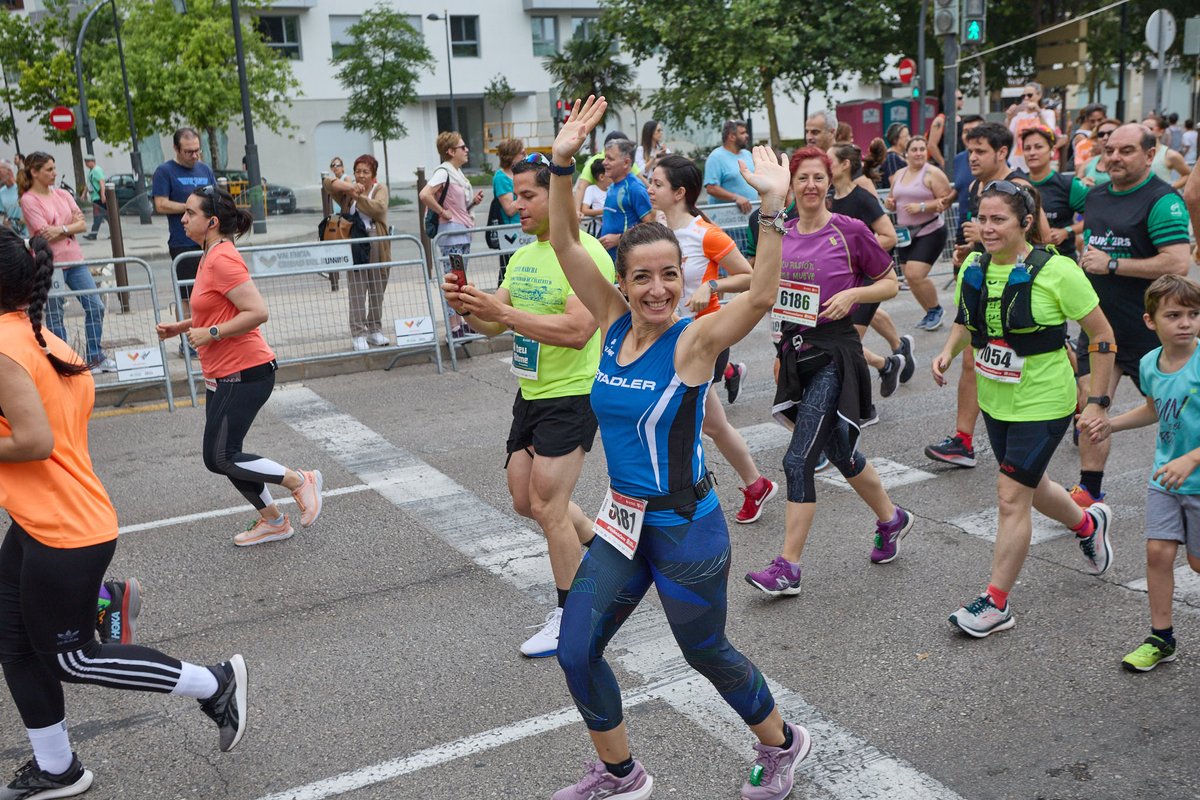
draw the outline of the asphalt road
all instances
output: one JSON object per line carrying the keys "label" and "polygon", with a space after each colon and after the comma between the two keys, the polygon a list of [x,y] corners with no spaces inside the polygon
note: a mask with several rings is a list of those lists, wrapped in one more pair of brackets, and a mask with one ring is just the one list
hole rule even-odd
{"label": "asphalt road", "polygon": [[[239,550],[230,540],[252,517],[238,493],[200,464],[201,409],[97,416],[91,433],[94,461],[119,510],[124,531],[111,574],[139,576],[145,589],[138,640],[200,664],[244,653],[250,672],[250,730],[237,751],[220,754],[214,728],[189,699],[67,686],[73,746],[96,775],[94,798],[401,798],[544,798],[578,778],[591,750],[554,659],[524,660],[516,648],[552,606],[549,570],[535,525],[512,514],[501,465],[515,383],[500,355],[480,352],[452,374],[421,365],[282,386],[251,432],[248,449],[294,466],[321,468],[330,494],[318,525],[282,543]],[[927,362],[946,334],[916,332],[920,365],[913,381],[879,404],[882,423],[865,431],[864,451],[889,471],[893,498],[919,517],[894,564],[871,566],[872,516],[852,492],[822,479],[816,525],[805,553],[803,593],[771,601],[740,580],[778,553],[784,517],[782,494],[753,526],[733,525],[734,561],[729,590],[731,639],[770,677],[785,715],[813,730],[814,753],[797,774],[796,798],[1087,799],[1200,797],[1193,642],[1200,642],[1200,589],[1182,583],[1175,612],[1182,657],[1148,675],[1127,675],[1118,662],[1147,632],[1141,516],[1154,436],[1148,429],[1117,437],[1105,483],[1116,512],[1115,565],[1102,579],[1085,574],[1078,548],[1050,522],[1042,525],[1013,597],[1017,627],[979,642],[950,630],[945,617],[984,587],[990,566],[995,466],[985,445],[974,471],[935,465],[920,450],[945,435],[953,421],[954,392],[932,386]],[[712,690],[682,664],[652,593],[608,650],[626,695],[634,752],[656,779],[655,798],[736,798],[752,757],[750,736]],[[779,482],[786,437],[769,423],[771,353],[765,322],[734,350],[749,366],[747,389],[727,414],[748,436],[764,474]],[[11,702],[0,711],[0,764],[15,768],[28,757],[28,744]],[[598,439],[575,496],[585,510],[597,509],[605,486],[603,452]],[[710,445],[723,505],[730,520],[741,499],[735,474]],[[1077,454],[1068,440],[1059,447],[1050,474],[1069,485],[1077,475]],[[916,304],[906,293],[887,305],[905,331],[918,319]],[[1132,389],[1123,384],[1116,406],[1132,407]]]}

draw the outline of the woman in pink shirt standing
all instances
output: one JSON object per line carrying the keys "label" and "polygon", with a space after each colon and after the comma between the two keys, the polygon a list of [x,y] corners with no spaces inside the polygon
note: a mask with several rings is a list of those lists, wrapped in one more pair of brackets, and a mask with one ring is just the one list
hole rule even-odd
{"label": "woman in pink shirt standing", "polygon": [[[69,192],[55,186],[57,176],[54,158],[45,152],[38,151],[28,155],[17,176],[21,210],[31,235],[45,237],[53,254],[55,265],[83,261],[84,256],[75,236],[88,230],[82,212]],[[79,298],[85,314],[86,362],[93,367],[93,372],[116,372],[116,363],[106,356],[101,345],[104,310],[103,301],[96,295],[83,295]],[[81,265],[61,268],[61,277],[55,275],[51,289],[61,291],[64,283],[69,290],[77,291],[95,289],[96,285],[88,267]],[[52,294],[48,300],[46,310],[46,325],[60,338],[67,342],[67,334],[63,322],[63,299]]]}

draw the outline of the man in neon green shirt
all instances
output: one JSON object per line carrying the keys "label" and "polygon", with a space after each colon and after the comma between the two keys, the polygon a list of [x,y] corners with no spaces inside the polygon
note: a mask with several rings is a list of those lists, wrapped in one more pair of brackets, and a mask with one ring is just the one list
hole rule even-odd
{"label": "man in neon green shirt", "polygon": [[[545,534],[559,602],[541,629],[521,646],[521,653],[531,658],[556,655],[562,608],[581,559],[581,544],[592,539],[592,521],[571,499],[587,451],[591,449],[598,426],[590,405],[590,391],[600,360],[600,339],[596,322],[572,290],[549,243],[549,165],[520,161],[513,165],[514,189],[523,232],[537,236],[537,241],[520,248],[510,258],[503,283],[494,295],[473,287],[444,282],[442,290],[451,308],[468,319],[473,330],[491,337],[513,332],[512,370],[520,379],[520,389],[513,408],[513,422],[506,448],[508,484],[516,512],[537,522]],[[611,281],[615,279],[614,264],[595,237],[580,234],[598,269]]]}

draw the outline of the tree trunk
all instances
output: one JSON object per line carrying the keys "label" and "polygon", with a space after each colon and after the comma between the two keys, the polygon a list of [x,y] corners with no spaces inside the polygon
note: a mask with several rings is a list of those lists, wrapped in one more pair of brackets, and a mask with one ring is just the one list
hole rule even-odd
{"label": "tree trunk", "polygon": [[385,183],[388,187],[390,193],[392,186],[390,179],[389,159],[387,139],[385,135],[383,138],[383,149],[385,173]]}
{"label": "tree trunk", "polygon": [[[806,124],[809,117],[809,111],[811,94],[811,90],[807,87],[805,87],[803,97],[803,105],[804,119]],[[807,146],[807,132],[805,138],[805,143]]]}
{"label": "tree trunk", "polygon": [[84,171],[85,167],[82,156],[83,156],[80,137],[72,137],[71,142],[72,161],[76,178],[75,189],[76,195],[86,187],[86,179]]}
{"label": "tree trunk", "polygon": [[780,134],[778,124],[775,101],[773,93],[773,83],[770,79],[764,78],[762,88],[764,100],[768,118],[768,133],[771,147],[778,151],[780,147]]}
{"label": "tree trunk", "polygon": [[219,161],[219,144],[217,138],[217,130],[211,126],[205,129],[206,134],[209,140],[210,156],[209,167],[215,171],[218,167]]}

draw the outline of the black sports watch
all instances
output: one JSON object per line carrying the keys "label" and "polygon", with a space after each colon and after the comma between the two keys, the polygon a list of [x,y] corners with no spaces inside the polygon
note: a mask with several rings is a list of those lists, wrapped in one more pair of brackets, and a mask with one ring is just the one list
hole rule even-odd
{"label": "black sports watch", "polygon": [[553,175],[562,176],[569,176],[573,175],[576,169],[576,164],[574,159],[569,167],[563,167],[556,164],[551,160],[549,163],[549,170]]}
{"label": "black sports watch", "polygon": [[1118,259],[1115,257],[1110,257],[1108,264],[1108,273],[1111,275],[1115,275],[1117,271],[1118,265]]}
{"label": "black sports watch", "polygon": [[1091,396],[1087,397],[1086,404],[1095,404],[1106,409],[1110,407],[1111,403],[1111,397],[1107,395],[1100,396]]}

